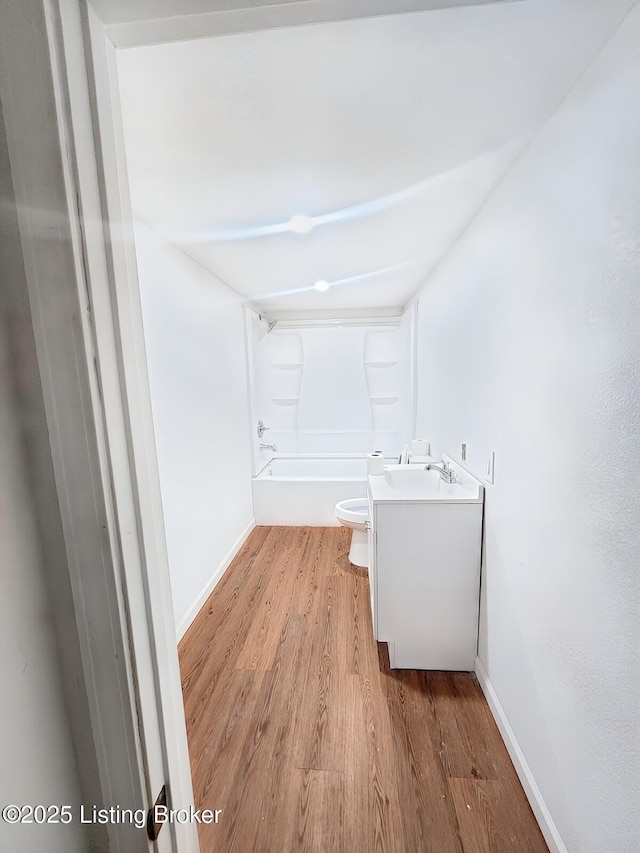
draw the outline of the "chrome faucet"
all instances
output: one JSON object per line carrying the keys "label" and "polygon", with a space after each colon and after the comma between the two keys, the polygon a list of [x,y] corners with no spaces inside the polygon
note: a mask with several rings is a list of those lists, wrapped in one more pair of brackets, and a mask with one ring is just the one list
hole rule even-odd
{"label": "chrome faucet", "polygon": [[452,484],[457,482],[455,471],[451,469],[448,463],[443,459],[440,464],[430,463],[425,466],[425,470],[438,470],[443,481],[447,483]]}
{"label": "chrome faucet", "polygon": [[277,447],[274,442],[274,444],[266,444],[260,443],[259,447],[261,451],[262,450],[270,450],[274,452],[278,451],[277,450]]}
{"label": "chrome faucet", "polygon": [[257,429],[257,433],[259,438],[263,438],[264,432],[270,429],[270,427],[265,426],[262,420],[258,420]]}

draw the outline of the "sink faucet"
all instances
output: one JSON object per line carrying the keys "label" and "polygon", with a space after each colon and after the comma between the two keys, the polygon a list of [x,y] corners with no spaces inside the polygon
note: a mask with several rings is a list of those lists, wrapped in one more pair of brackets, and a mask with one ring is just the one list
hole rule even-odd
{"label": "sink faucet", "polygon": [[275,444],[266,444],[260,443],[259,447],[261,451],[262,450],[270,450],[276,453],[277,449],[277,448]]}
{"label": "sink faucet", "polygon": [[425,466],[425,470],[430,470],[434,469],[439,471],[442,480],[447,483],[452,484],[457,482],[455,471],[451,469],[448,463],[443,459],[440,464],[430,463]]}

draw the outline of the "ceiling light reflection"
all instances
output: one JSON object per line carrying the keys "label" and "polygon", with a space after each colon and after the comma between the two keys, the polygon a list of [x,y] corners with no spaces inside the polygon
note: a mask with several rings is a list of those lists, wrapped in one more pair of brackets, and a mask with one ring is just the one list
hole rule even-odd
{"label": "ceiling light reflection", "polygon": [[455,178],[461,180],[471,169],[471,173],[482,163],[493,162],[497,155],[512,154],[522,149],[523,140],[519,137],[496,148],[492,148],[475,158],[393,192],[359,203],[316,215],[296,214],[286,221],[272,224],[253,225],[209,230],[169,235],[169,239],[179,244],[202,244],[252,239],[285,233],[307,234],[319,226],[342,222],[362,219],[385,211],[431,191],[437,190]]}
{"label": "ceiling light reflection", "polygon": [[257,293],[247,297],[251,301],[260,302],[264,300],[286,296],[316,291],[317,292],[325,292],[331,288],[350,284],[376,277],[383,274],[400,270],[423,262],[424,258],[413,258],[399,263],[343,278],[330,281],[322,280],[316,281],[314,285],[310,286],[274,292],[262,293]]}
{"label": "ceiling light reflection", "polygon": [[303,215],[296,215],[291,218],[288,224],[291,231],[298,234],[308,234],[314,227],[314,221],[311,217]]}

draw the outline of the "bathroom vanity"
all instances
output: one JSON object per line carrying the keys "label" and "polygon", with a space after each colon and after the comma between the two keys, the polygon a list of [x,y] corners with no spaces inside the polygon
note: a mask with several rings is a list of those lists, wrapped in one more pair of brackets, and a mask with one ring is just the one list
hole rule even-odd
{"label": "bathroom vanity", "polygon": [[437,470],[425,470],[424,465],[392,465],[381,475],[368,477],[369,525],[369,574],[374,634],[376,640],[388,643],[391,668],[401,668],[473,671],[477,648],[482,526],[484,491],[482,484],[445,455],[456,476],[456,483],[445,483]]}

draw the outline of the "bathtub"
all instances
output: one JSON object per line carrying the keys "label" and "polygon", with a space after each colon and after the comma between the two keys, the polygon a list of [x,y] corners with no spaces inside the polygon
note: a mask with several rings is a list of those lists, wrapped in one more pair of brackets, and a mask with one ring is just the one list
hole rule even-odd
{"label": "bathtub", "polygon": [[[366,497],[367,491],[367,468],[365,455],[333,455],[318,454],[302,456],[284,455],[273,457],[252,480],[254,514],[257,525],[284,525],[339,526],[334,514],[335,503],[350,498]],[[389,462],[398,461],[390,458]]]}

